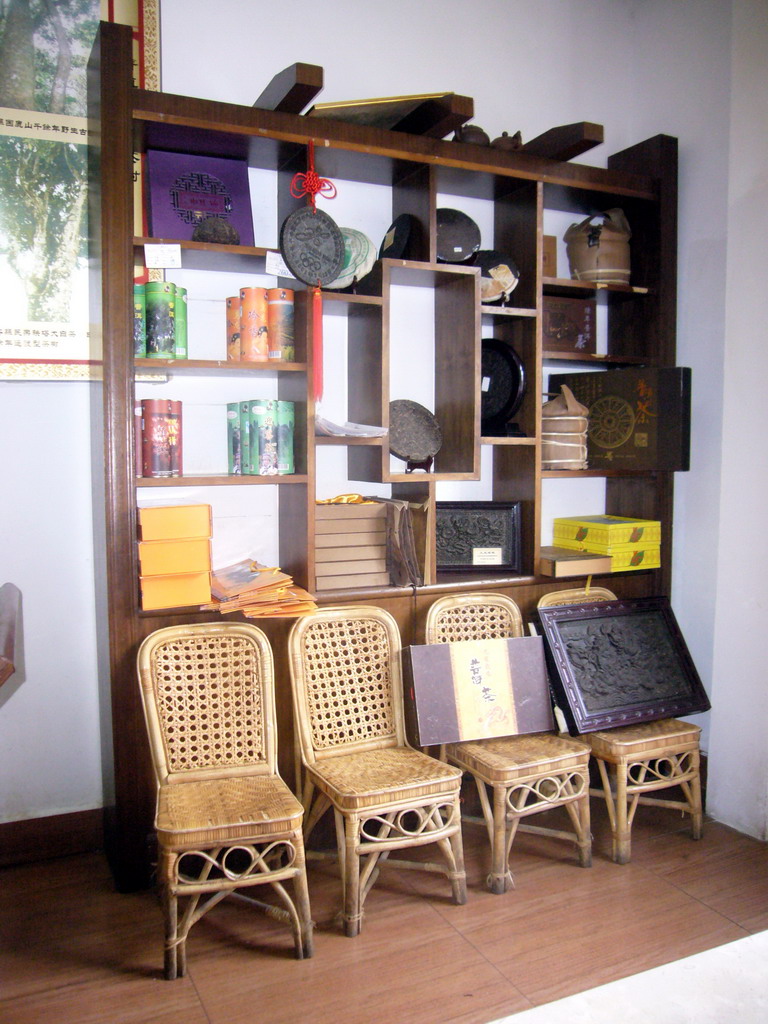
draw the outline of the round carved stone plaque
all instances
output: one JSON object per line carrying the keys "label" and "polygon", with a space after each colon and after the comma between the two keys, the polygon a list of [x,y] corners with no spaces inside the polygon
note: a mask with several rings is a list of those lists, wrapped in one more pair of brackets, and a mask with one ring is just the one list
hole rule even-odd
{"label": "round carved stone plaque", "polygon": [[319,209],[314,209],[310,206],[304,206],[288,216],[283,223],[280,235],[280,250],[286,264],[293,275],[307,285],[325,287],[338,277],[343,265],[345,253],[344,239],[340,230],[332,218]]}

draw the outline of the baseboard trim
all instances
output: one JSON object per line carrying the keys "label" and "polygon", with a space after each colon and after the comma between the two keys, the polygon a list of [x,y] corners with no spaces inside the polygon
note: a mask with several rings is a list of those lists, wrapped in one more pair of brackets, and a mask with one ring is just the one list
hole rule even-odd
{"label": "baseboard trim", "polygon": [[104,812],[102,807],[90,810],[81,811],[4,823],[0,823],[0,867],[46,860],[64,856],[73,855],[104,849]]}

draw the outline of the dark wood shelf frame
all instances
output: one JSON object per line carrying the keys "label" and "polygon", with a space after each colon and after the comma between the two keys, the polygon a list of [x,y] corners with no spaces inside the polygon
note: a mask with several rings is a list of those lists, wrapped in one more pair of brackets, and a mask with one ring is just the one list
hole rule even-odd
{"label": "dark wood shelf frame", "polygon": [[[97,576],[110,629],[104,631],[112,697],[115,801],[108,811],[108,851],[118,886],[126,891],[149,883],[154,789],[135,674],[135,655],[142,638],[161,626],[221,618],[216,613],[187,608],[143,613],[139,607],[136,514],[137,490],[165,486],[277,486],[279,495],[279,564],[310,590],[315,582],[316,449],[346,447],[350,480],[387,482],[393,496],[428,503],[433,515],[438,482],[479,479],[481,445],[491,448],[492,500],[521,502],[521,576],[428,574],[424,587],[391,587],[320,593],[320,603],[373,602],[393,613],[405,644],[423,642],[424,617],[436,595],[495,588],[512,596],[529,619],[543,593],[575,584],[538,575],[543,481],[556,477],[605,476],[607,513],[662,520],[661,569],[615,574],[605,580],[622,598],[670,594],[673,473],[554,473],[541,471],[541,385],[544,363],[570,357],[542,350],[541,315],[543,294],[592,295],[608,309],[608,354],[574,360],[586,366],[675,365],[677,141],[662,134],[610,157],[606,169],[551,158],[552,149],[503,151],[297,114],[294,99],[269,110],[134,89],[129,27],[102,24],[89,67],[89,117],[96,133],[90,151],[93,286],[91,320],[103,324],[103,388],[93,415],[103,417],[102,447],[94,443],[94,502],[103,508],[105,534]],[[383,260],[355,291],[323,292],[323,313],[347,319],[349,420],[387,426],[390,392],[389,300],[393,284],[404,279],[435,294],[435,412],[446,439],[431,474],[390,472],[387,438],[315,438],[311,386],[314,358],[307,292],[296,282],[279,282],[296,289],[296,363],[229,364],[224,360],[134,361],[132,354],[132,271],[145,246],[170,240],[134,236],[132,156],[151,147],[238,158],[278,173],[278,224],[298,205],[287,189],[293,172],[305,169],[307,142],[315,141],[316,171],[323,177],[388,186],[393,216],[410,213],[417,223],[409,261]],[[295,452],[299,475],[265,478],[206,475],[151,482],[135,478],[133,455],[134,379],[177,375],[275,376],[277,397],[300,404]],[[623,207],[632,227],[632,287],[590,287],[542,275],[544,210],[564,210],[581,217],[614,206]],[[443,195],[494,202],[493,233],[485,245],[512,254],[522,271],[509,305],[480,304],[478,271],[435,261],[436,207]],[[480,340],[486,332],[508,340],[523,361],[529,386],[517,418],[526,437],[480,438]],[[183,268],[262,273],[269,248],[179,242]],[[286,647],[289,620],[260,621],[275,651],[281,772],[293,781],[292,730]]]}

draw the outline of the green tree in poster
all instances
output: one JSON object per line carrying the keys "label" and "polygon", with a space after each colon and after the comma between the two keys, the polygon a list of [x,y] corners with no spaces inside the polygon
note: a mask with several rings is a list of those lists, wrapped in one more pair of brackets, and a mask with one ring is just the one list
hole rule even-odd
{"label": "green tree in poster", "polygon": [[[85,145],[6,135],[0,137],[0,251],[25,285],[29,321],[70,321],[72,274],[80,258],[86,258],[85,217],[87,193],[87,169]],[[0,107],[82,116],[86,114],[86,65],[100,10],[99,0],[0,0]]]}
{"label": "green tree in poster", "polygon": [[72,273],[79,258],[87,258],[87,245],[83,230],[87,191],[87,171],[86,148],[76,144],[0,135],[0,248],[5,254],[9,264],[25,284],[27,300],[27,320],[64,323],[70,320]]}
{"label": "green tree in poster", "polygon": [[85,72],[88,56],[100,14],[100,0],[0,0],[0,106],[16,109],[47,111],[82,116],[86,115],[86,85]]}

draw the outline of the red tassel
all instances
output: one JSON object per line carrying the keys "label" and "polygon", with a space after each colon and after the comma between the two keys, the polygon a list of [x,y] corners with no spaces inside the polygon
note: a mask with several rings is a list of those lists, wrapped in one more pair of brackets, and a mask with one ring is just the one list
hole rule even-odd
{"label": "red tassel", "polygon": [[322,292],[320,286],[314,286],[313,291],[312,308],[313,330],[313,390],[315,402],[319,402],[322,397],[323,391],[323,309]]}

